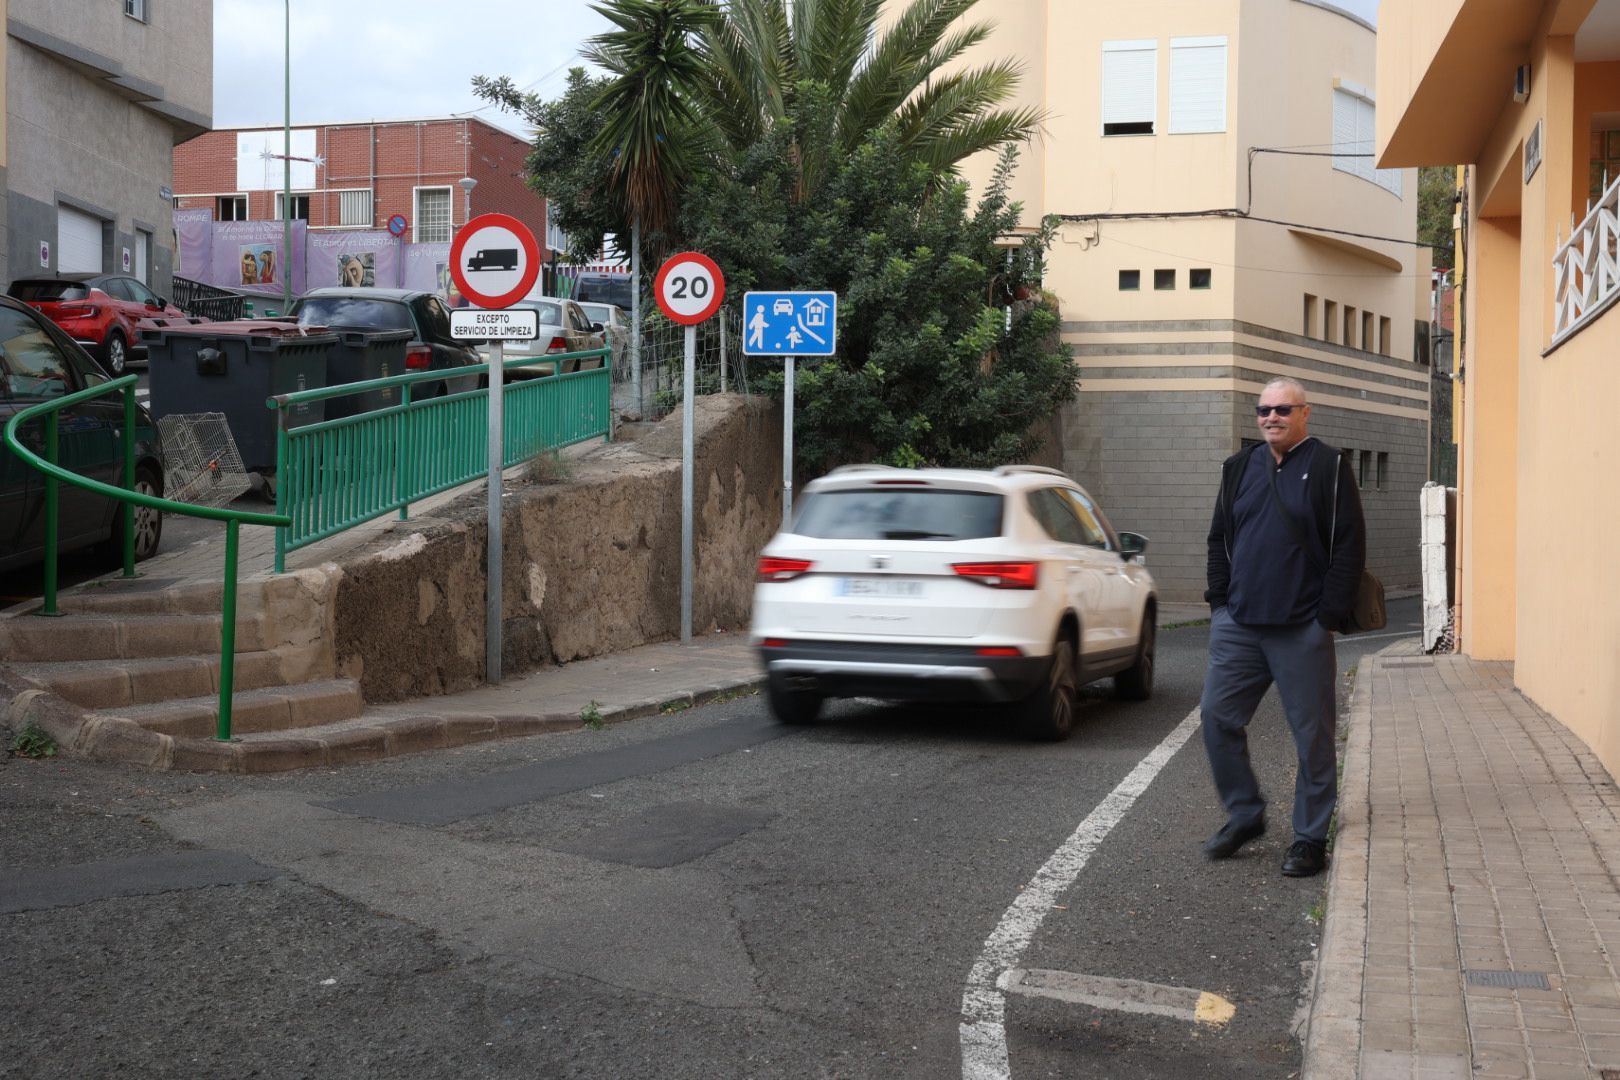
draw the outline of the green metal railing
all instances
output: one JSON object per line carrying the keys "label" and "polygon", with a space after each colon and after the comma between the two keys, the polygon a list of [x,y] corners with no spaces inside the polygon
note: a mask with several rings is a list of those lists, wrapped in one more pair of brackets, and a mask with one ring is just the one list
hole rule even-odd
{"label": "green metal railing", "polygon": [[[231,710],[234,679],[234,657],[239,527],[243,524],[285,527],[290,521],[284,515],[253,513],[172,501],[134,490],[137,413],[135,391],[138,376],[131,375],[22,410],[12,417],[3,430],[4,443],[27,464],[45,473],[45,592],[40,615],[55,616],[62,613],[57,609],[59,484],[65,483],[120,501],[123,518],[123,577],[137,577],[134,567],[134,515],[136,506],[226,522],[225,578],[223,591],[219,693],[216,739],[231,739]],[[85,477],[59,466],[59,410],[118,390],[123,393],[123,422],[121,436],[123,487],[118,487]],[[17,434],[20,426],[36,417],[43,417],[45,430],[43,458],[22,444]]]}
{"label": "green metal railing", "polygon": [[[276,467],[276,512],[289,520],[277,533],[275,567],[283,572],[288,553],[395,510],[405,519],[411,503],[488,475],[488,409],[486,388],[433,398],[412,400],[412,388],[424,382],[443,383],[447,377],[488,376],[488,363],[455,369],[426,371],[277,395],[266,403],[278,412]],[[503,361],[508,373],[503,392],[504,468],[554,449],[610,433],[611,374],[607,348],[545,357],[541,362],[529,355]],[[347,417],[293,427],[293,408],[304,403],[379,391],[389,398],[398,390],[398,403]],[[553,372],[575,359],[585,362],[601,359],[599,368],[513,381],[511,371],[549,366]]]}

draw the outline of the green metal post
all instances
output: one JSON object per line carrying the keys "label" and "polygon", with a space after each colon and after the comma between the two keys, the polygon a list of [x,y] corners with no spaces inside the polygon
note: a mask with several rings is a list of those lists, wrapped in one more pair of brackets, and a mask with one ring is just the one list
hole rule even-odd
{"label": "green metal post", "polygon": [[414,476],[410,475],[410,434],[412,429],[411,396],[411,383],[404,383],[401,388],[400,437],[398,441],[400,450],[399,464],[396,470],[396,476],[399,487],[399,496],[403,501],[399,513],[399,520],[407,520],[409,515],[409,504],[408,499],[413,490]]}
{"label": "green metal post", "polygon": [[[135,490],[135,454],[136,402],[134,384],[125,387],[123,393],[123,422],[122,441],[123,463],[123,485],[126,490]],[[120,511],[123,517],[123,578],[133,578],[138,576],[135,570],[135,528],[136,508],[132,502],[124,502]]]}
{"label": "green metal post", "polygon": [[234,518],[226,523],[226,554],[222,612],[222,640],[220,664],[217,741],[231,740],[231,712],[234,676],[234,636],[236,616],[237,587],[238,539],[240,522]]}
{"label": "green metal post", "polygon": [[283,217],[284,221],[284,244],[282,252],[280,272],[283,278],[283,310],[289,309],[291,304],[291,233],[292,211],[290,200],[290,165],[291,157],[290,134],[290,0],[284,0],[284,141],[283,146],[284,180]]}
{"label": "green metal post", "polygon": [[[41,615],[54,616],[61,614],[57,608],[58,562],[58,532],[59,480],[53,475],[47,474],[45,481],[45,590]],[[58,412],[52,411],[45,416],[46,460],[53,465],[58,464]]]}
{"label": "green metal post", "polygon": [[[276,463],[277,473],[276,508],[278,514],[286,514],[284,502],[288,497],[287,484],[295,473],[288,458],[288,448],[287,419],[290,411],[284,407],[277,407],[277,440]],[[288,530],[287,526],[277,527],[276,533],[274,570],[278,574],[284,572]]]}

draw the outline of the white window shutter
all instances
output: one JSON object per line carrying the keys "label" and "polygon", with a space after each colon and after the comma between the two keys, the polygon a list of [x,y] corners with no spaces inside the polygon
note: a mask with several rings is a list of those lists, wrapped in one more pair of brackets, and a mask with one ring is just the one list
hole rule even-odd
{"label": "white window shutter", "polygon": [[1227,86],[1226,67],[1227,43],[1224,37],[1210,38],[1172,38],[1170,46],[1169,132],[1173,134],[1224,132],[1226,128],[1226,102]]}
{"label": "white window shutter", "polygon": [[1334,153],[1333,168],[1353,174],[1359,174],[1359,159],[1350,155],[1357,152],[1356,148],[1360,99],[1342,90],[1336,89],[1333,94],[1332,127],[1332,141]]}
{"label": "white window shutter", "polygon": [[1102,121],[1105,127],[1111,124],[1154,124],[1156,111],[1156,64],[1157,42],[1152,40],[1107,42],[1103,43],[1103,86]]}

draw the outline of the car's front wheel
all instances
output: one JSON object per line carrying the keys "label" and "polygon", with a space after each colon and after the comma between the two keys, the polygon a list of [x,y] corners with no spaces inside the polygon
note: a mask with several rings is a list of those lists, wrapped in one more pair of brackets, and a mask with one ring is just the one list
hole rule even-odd
{"label": "car's front wheel", "polygon": [[128,362],[128,346],[121,331],[115,329],[109,332],[102,349],[104,361],[109,371],[115,376],[124,375]]}
{"label": "car's front wheel", "polygon": [[[162,513],[159,509],[136,505],[133,509],[134,523],[134,556],[136,562],[142,562],[156,555],[159,549],[163,523]],[[123,565],[124,503],[119,503],[115,509],[113,530],[103,549],[104,561],[113,566]],[[163,495],[161,475],[152,465],[140,465],[137,470],[134,490],[144,495],[159,497]]]}
{"label": "car's front wheel", "polygon": [[1045,680],[1037,690],[1017,706],[1021,725],[1032,736],[1051,741],[1060,741],[1068,738],[1074,730],[1076,701],[1078,690],[1078,674],[1073,643],[1065,636],[1056,641]]}
{"label": "car's front wheel", "polygon": [[780,723],[800,725],[813,723],[819,715],[823,702],[822,695],[809,691],[789,689],[780,677],[772,676],[767,678],[766,691],[767,703],[771,713]]}

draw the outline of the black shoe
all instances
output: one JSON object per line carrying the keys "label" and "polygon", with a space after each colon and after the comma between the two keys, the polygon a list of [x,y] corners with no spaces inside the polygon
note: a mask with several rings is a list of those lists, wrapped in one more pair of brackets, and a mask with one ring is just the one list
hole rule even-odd
{"label": "black shoe", "polygon": [[1317,875],[1325,869],[1327,862],[1325,844],[1301,840],[1292,844],[1287,851],[1282,863],[1281,871],[1284,876],[1295,877],[1308,877]]}
{"label": "black shoe", "polygon": [[1263,816],[1244,824],[1239,824],[1229,821],[1203,845],[1203,854],[1210,860],[1226,859],[1232,856],[1246,843],[1263,835],[1266,829]]}

